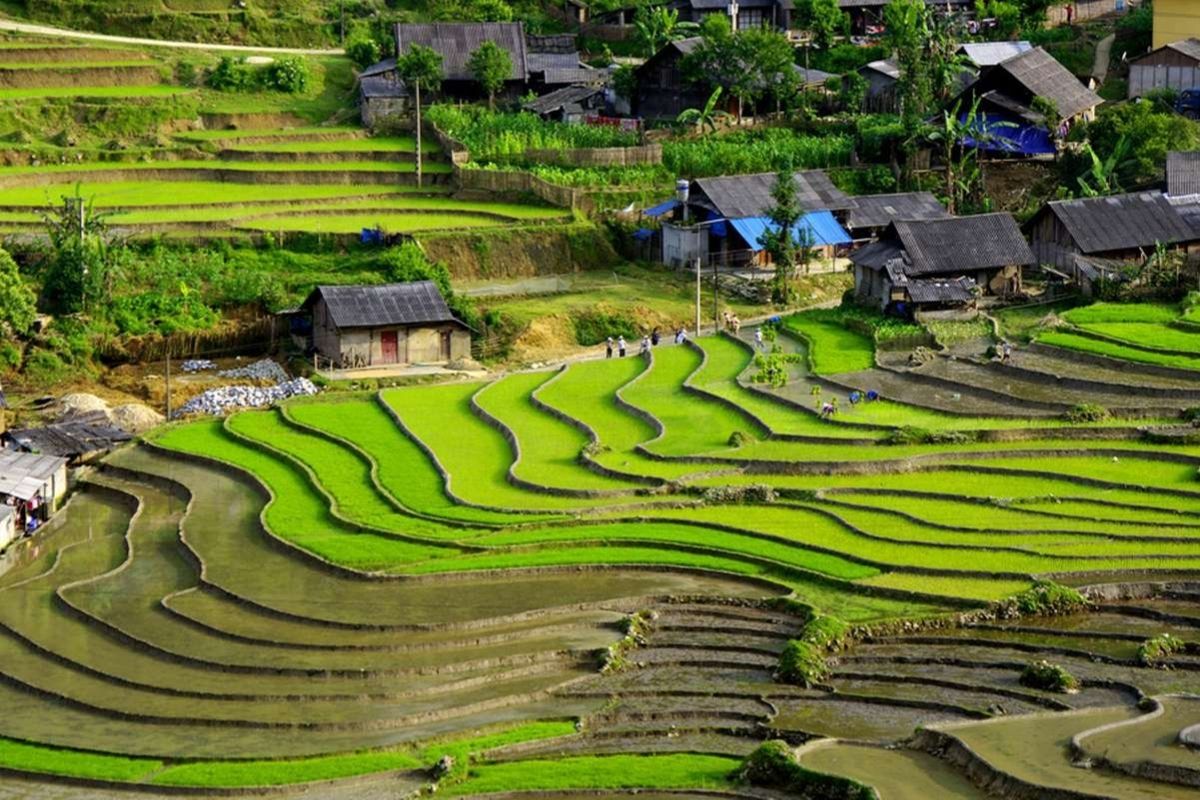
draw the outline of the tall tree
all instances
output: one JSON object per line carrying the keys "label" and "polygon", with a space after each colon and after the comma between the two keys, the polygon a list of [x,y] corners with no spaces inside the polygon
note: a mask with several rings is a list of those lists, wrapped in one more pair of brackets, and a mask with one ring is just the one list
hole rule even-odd
{"label": "tall tree", "polygon": [[17,265],[6,250],[0,249],[0,331],[7,330],[14,334],[19,335],[26,333],[32,325],[36,316],[36,297],[34,292],[21,275]]}
{"label": "tall tree", "polygon": [[753,103],[785,83],[784,78],[794,70],[794,50],[783,34],[764,28],[747,29],[733,33],[728,18],[723,15],[708,15],[701,26],[702,44],[686,57],[683,68],[690,82],[701,84],[721,86],[738,100],[738,122],[742,121],[745,105]]}
{"label": "tall tree", "polygon": [[495,109],[495,97],[512,74],[512,61],[508,52],[490,40],[482,43],[468,58],[467,66],[472,75],[488,95],[489,109]]}
{"label": "tall tree", "polygon": [[811,34],[813,43],[820,49],[829,49],[837,36],[844,34],[848,27],[849,17],[840,7],[838,0],[800,0],[796,4],[793,18],[797,26]]}
{"label": "tall tree", "polygon": [[760,243],[771,256],[776,267],[772,291],[772,300],[781,305],[788,304],[791,294],[791,282],[796,272],[803,247],[796,237],[796,232],[805,212],[800,201],[794,171],[787,165],[777,173],[771,192],[773,204],[765,213],[772,226],[760,236]]}
{"label": "tall tree", "polygon": [[397,60],[397,72],[414,94],[416,121],[416,177],[418,186],[422,185],[422,155],[421,151],[422,119],[421,93],[423,89],[436,91],[440,87],[443,77],[442,56],[431,48],[415,44]]}
{"label": "tall tree", "polygon": [[645,57],[649,58],[670,42],[694,35],[699,31],[699,26],[689,22],[679,22],[679,11],[663,6],[644,3],[639,5],[635,12],[634,19],[635,39]]}

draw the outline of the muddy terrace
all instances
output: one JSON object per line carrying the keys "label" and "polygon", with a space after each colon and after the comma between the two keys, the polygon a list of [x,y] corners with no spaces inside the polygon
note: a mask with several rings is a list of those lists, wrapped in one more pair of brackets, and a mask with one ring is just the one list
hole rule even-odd
{"label": "muddy terrace", "polygon": [[[785,739],[803,767],[874,786],[884,798],[1064,797],[1181,798],[1200,792],[1200,757],[1178,741],[1196,739],[1200,627],[1200,448],[1172,432],[1200,377],[1092,369],[1074,388],[1153,408],[1154,419],[1071,422],[1048,406],[1028,414],[1014,380],[1037,381],[1033,359],[1003,387],[967,360],[910,373],[881,366],[834,374],[810,373],[828,341],[801,317],[778,342],[799,356],[783,389],[754,385],[751,345],[725,336],[656,350],[652,357],[575,363],[558,371],[514,373],[488,383],[456,383],[314,398],[280,408],[170,426],[89,472],[52,530],[25,545],[0,583],[1,735],[2,797],[103,797],[166,793],[393,798],[436,782],[451,795],[696,797],[788,795],[734,782],[741,760],[766,739]],[[877,401],[819,419],[815,402],[887,383],[887,396],[929,403]],[[1071,676],[1069,693],[1029,685],[1026,667],[1045,660]],[[801,675],[787,665],[797,651],[817,655]]]}

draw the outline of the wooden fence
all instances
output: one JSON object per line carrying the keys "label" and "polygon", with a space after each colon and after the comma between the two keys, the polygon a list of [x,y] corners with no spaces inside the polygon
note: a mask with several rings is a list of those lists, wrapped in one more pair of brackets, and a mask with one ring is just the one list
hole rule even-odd
{"label": "wooden fence", "polygon": [[169,354],[172,359],[182,359],[200,356],[213,357],[266,352],[270,352],[281,338],[288,335],[288,321],[283,317],[268,315],[230,327],[164,336],[157,334],[141,336],[107,338],[97,344],[96,353],[104,361],[110,363],[143,362],[164,360]]}

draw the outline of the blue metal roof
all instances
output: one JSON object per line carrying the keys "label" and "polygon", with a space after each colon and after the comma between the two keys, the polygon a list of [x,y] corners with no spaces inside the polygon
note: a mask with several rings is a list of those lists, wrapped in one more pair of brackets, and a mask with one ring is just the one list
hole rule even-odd
{"label": "blue metal roof", "polygon": [[642,212],[645,216],[658,217],[673,211],[680,205],[678,199],[671,199],[646,209]]}
{"label": "blue metal roof", "polygon": [[[847,245],[851,243],[852,239],[836,220],[830,211],[823,210],[806,213],[793,230],[793,237],[798,243],[803,242],[811,246]],[[736,231],[750,246],[756,249],[761,248],[763,234],[770,230],[776,230],[776,226],[766,217],[749,217],[729,220]]]}
{"label": "blue metal roof", "polygon": [[[1055,145],[1046,129],[1014,118],[998,114],[988,114],[980,113],[973,128],[986,134],[981,142],[974,136],[965,136],[962,141],[963,145],[985,150],[1026,155],[1053,155],[1056,151]],[[960,118],[960,122],[966,122],[967,115],[963,114]]]}

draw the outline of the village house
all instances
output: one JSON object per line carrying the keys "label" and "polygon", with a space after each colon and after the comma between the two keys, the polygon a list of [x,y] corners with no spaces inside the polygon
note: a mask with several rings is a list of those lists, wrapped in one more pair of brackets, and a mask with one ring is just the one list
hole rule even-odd
{"label": "village house", "polygon": [[969,66],[977,71],[997,65],[1033,49],[1033,45],[1027,41],[969,42],[961,45],[956,52],[965,59]]}
{"label": "village house", "polygon": [[590,116],[604,113],[607,107],[606,92],[603,87],[580,85],[563,87],[524,103],[522,108],[547,120],[568,123],[582,123]]}
{"label": "village house", "polygon": [[1200,39],[1192,38],[1166,44],[1129,61],[1128,97],[1132,99],[1141,97],[1154,90],[1169,89],[1176,91],[1200,87]]}
{"label": "village house", "polygon": [[[884,26],[883,11],[890,0],[839,0],[840,9],[849,17],[851,35],[880,34]],[[948,12],[956,14],[974,6],[973,0],[926,0],[927,5],[942,13]]]}
{"label": "village house", "polygon": [[372,286],[317,286],[300,309],[311,317],[312,345],[315,351],[338,367],[352,368],[407,364],[443,363],[470,357],[471,329],[453,316],[436,285],[431,280]]}
{"label": "village house", "polygon": [[[49,455],[0,450],[0,505],[9,509],[11,513],[10,525],[14,537],[33,532],[48,520],[58,509],[68,489],[67,459]],[[7,546],[5,541],[0,547]]]}
{"label": "village house", "polygon": [[[960,113],[964,119],[969,108],[978,100],[981,119],[977,122],[981,134],[966,141],[967,145],[999,153],[1024,156],[1053,155],[1057,149],[1055,142],[1056,135],[1064,135],[1076,121],[1094,119],[1096,108],[1104,101],[1043,49],[1037,47],[982,70],[979,78],[959,95]],[[1052,103],[1058,118],[1058,131],[1053,131],[1044,114],[1035,108],[1035,97]]]}
{"label": "village house", "polygon": [[902,315],[910,315],[919,311],[967,306],[984,296],[1010,297],[1021,292],[1023,269],[1035,263],[1035,259],[1014,218],[1005,212],[981,215],[916,221],[897,220],[891,223],[877,242],[862,247],[851,255],[855,276],[855,295],[860,302]]}
{"label": "village house", "polygon": [[846,227],[852,238],[858,242],[876,240],[894,220],[918,220],[945,219],[951,216],[931,192],[919,191],[915,192],[854,196],[855,206],[847,212]]}
{"label": "village house", "polygon": [[[674,120],[684,110],[690,108],[703,108],[713,90],[711,86],[687,80],[682,65],[685,57],[695,51],[702,43],[702,37],[691,37],[670,42],[635,69],[635,90],[631,105],[632,115],[650,120]],[[731,113],[736,110],[732,97],[726,95],[723,108]]]}
{"label": "village house", "polygon": [[1176,206],[1159,191],[1048,202],[1026,225],[1033,251],[1039,262],[1072,276],[1078,268],[1075,256],[1080,255],[1106,260],[1141,261],[1159,245],[1191,251],[1200,241],[1200,237]]}
{"label": "village house", "polygon": [[[738,0],[735,29],[744,30],[766,27],[786,31],[790,26],[791,13],[794,9],[793,0]],[[713,14],[729,15],[730,5],[729,0],[671,0],[666,6],[677,11],[681,22],[701,23],[705,18]]]}
{"label": "village house", "polygon": [[[686,236],[678,227],[663,229],[664,263],[686,263],[698,256],[725,263],[752,263],[764,266],[770,262],[762,247],[761,236],[773,226],[767,217],[767,210],[775,204],[770,194],[776,182],[776,173],[757,174],[696,179],[689,186],[686,208],[692,231],[701,231],[701,239],[687,246],[702,252],[682,255],[671,249],[677,247],[675,235]],[[814,170],[795,173],[798,200],[805,213],[792,233],[795,239],[806,246],[819,258],[833,258],[838,247],[850,245],[852,239],[840,223],[856,202],[832,184],[826,173]]]}
{"label": "village house", "polygon": [[473,100],[482,98],[484,93],[467,66],[470,56],[485,42],[493,42],[508,54],[511,62],[511,70],[503,94],[515,97],[523,91],[529,78],[526,42],[523,22],[472,22],[468,23],[437,23],[397,24],[395,30],[397,55],[403,56],[415,45],[427,46],[442,56],[442,95],[453,98]]}
{"label": "village house", "polygon": [[872,113],[891,113],[897,111],[899,107],[898,83],[900,78],[900,67],[895,59],[885,59],[871,62],[859,68],[857,72],[865,81],[865,92],[863,98],[863,110]]}

